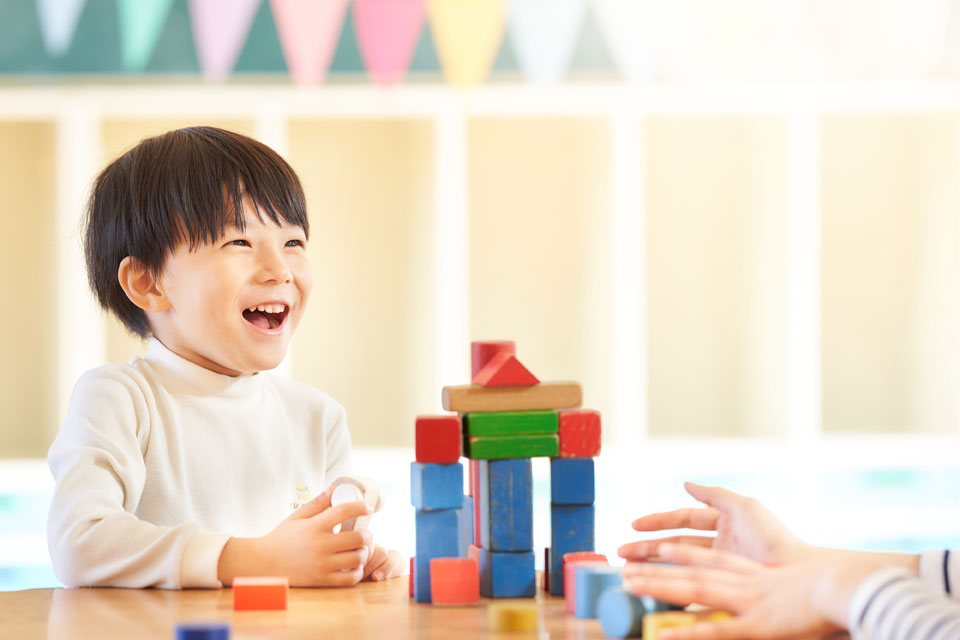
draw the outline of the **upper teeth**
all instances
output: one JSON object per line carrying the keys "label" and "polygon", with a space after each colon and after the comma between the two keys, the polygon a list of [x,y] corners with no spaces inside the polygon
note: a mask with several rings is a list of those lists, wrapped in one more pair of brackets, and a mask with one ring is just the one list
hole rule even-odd
{"label": "upper teeth", "polygon": [[270,313],[281,313],[285,309],[285,305],[279,304],[274,305],[269,304],[265,305],[260,305],[254,306],[249,308],[248,311],[258,311]]}

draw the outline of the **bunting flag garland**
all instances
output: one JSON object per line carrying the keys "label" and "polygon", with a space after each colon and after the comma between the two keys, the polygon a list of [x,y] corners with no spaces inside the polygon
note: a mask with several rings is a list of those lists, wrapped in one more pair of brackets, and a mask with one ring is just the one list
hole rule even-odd
{"label": "bunting flag garland", "polygon": [[437,52],[447,81],[453,84],[464,86],[483,82],[488,76],[502,41],[505,27],[505,15],[504,0],[428,0],[427,8]]}
{"label": "bunting flag garland", "polygon": [[36,0],[36,7],[45,48],[48,54],[55,57],[63,56],[68,50],[72,41],[81,14],[86,4],[86,0]]}
{"label": "bunting flag garland", "polygon": [[142,71],[147,65],[165,24],[174,0],[117,0],[117,8],[120,31],[121,59],[124,68],[130,71]]}
{"label": "bunting flag garland", "polygon": [[240,55],[261,0],[190,0],[189,5],[195,45],[199,63],[205,77],[214,80],[223,80],[228,77]]}
{"label": "bunting flag garland", "polygon": [[355,0],[353,8],[354,25],[357,41],[366,69],[376,83],[387,86],[401,82],[407,72],[424,26],[426,15],[425,0]]}
{"label": "bunting flag garland", "polygon": [[585,11],[585,0],[513,0],[510,6],[508,30],[513,48],[521,68],[529,81],[538,84],[554,84],[562,81],[569,67],[582,25]]}
{"label": "bunting flag garland", "polygon": [[299,85],[320,84],[325,78],[338,43],[349,0],[269,0],[285,60],[295,83]]}
{"label": "bunting flag garland", "polygon": [[657,67],[659,54],[662,54],[667,12],[666,5],[672,0],[593,0],[594,13],[601,29],[604,33],[608,47],[621,74],[625,79],[635,82],[649,81],[660,73]]}

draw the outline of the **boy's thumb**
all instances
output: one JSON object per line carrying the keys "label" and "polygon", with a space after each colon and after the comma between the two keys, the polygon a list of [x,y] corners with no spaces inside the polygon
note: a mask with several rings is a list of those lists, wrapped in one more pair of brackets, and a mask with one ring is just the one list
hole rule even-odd
{"label": "boy's thumb", "polygon": [[331,491],[328,489],[318,495],[295,510],[289,517],[289,519],[305,519],[316,515],[324,511],[330,507]]}

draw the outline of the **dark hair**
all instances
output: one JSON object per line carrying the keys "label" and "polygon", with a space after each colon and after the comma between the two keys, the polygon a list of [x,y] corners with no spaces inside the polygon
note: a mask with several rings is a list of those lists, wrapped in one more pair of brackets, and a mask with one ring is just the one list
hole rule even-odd
{"label": "dark hair", "polygon": [[118,271],[121,261],[129,255],[156,276],[160,274],[167,257],[180,243],[189,243],[190,250],[221,238],[228,225],[244,230],[243,198],[249,196],[261,221],[264,213],[278,225],[281,219],[301,228],[310,235],[304,195],[300,182],[290,165],[266,145],[243,135],[212,127],[188,127],[145,139],[110,163],[95,180],[87,207],[83,236],[84,251],[89,283],[101,306],[114,313],[129,330],[142,337],[148,337],[150,330],[144,311],[129,300],[119,284]]}

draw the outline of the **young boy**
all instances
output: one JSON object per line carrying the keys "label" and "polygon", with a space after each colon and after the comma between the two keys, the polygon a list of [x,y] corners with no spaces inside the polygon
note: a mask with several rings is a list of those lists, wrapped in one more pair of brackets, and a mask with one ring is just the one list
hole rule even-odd
{"label": "young boy", "polygon": [[48,455],[56,485],[48,522],[48,543],[55,573],[65,585],[181,588],[222,587],[239,575],[286,575],[292,586],[351,586],[367,576],[377,581],[403,573],[400,554],[374,545],[369,530],[334,532],[338,523],[370,513],[362,501],[331,507],[329,490],[312,499],[309,493],[350,472],[350,440],[343,407],[320,390],[265,372],[281,363],[308,300],[313,277],[305,249],[309,228],[302,186],[290,166],[267,146],[244,136],[207,126],[177,130],[143,141],[108,165],[96,180],[88,206],[84,242],[89,282],[101,305],[135,333],[149,340],[149,353],[126,364],[111,363],[85,373],[75,386],[65,422]]}

